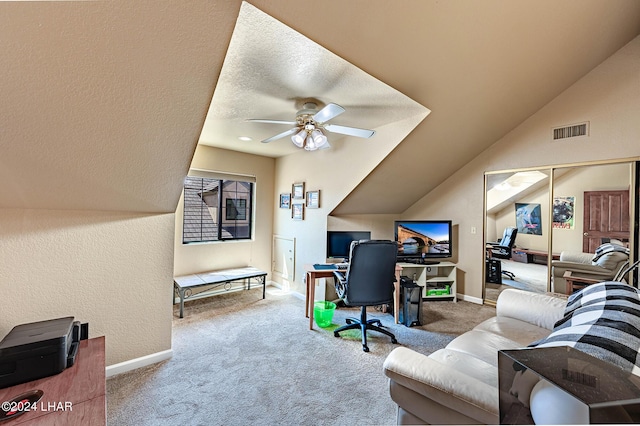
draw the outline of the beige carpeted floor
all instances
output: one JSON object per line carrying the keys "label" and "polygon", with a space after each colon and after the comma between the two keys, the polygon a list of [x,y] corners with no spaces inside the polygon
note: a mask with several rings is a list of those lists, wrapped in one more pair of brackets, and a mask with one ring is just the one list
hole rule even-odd
{"label": "beige carpeted floor", "polygon": [[[174,316],[173,345],[174,356],[170,360],[110,378],[107,382],[107,412],[110,425],[395,425],[395,405],[389,397],[387,380],[382,371],[383,360],[395,347],[386,336],[373,332],[368,335],[370,352],[362,352],[359,331],[351,331],[343,338],[334,338],[333,331],[348,316],[358,316],[359,310],[351,308],[336,309],[332,326],[326,329],[316,327],[310,332],[304,313],[304,302],[298,298],[274,288],[268,288],[266,300],[261,299],[261,289],[226,294],[187,303],[183,320]],[[495,308],[464,302],[431,302],[424,302],[424,326],[411,328],[394,324],[392,316],[371,309],[369,317],[379,317],[385,326],[394,332],[400,344],[427,355],[444,346],[455,337],[495,314]]]}

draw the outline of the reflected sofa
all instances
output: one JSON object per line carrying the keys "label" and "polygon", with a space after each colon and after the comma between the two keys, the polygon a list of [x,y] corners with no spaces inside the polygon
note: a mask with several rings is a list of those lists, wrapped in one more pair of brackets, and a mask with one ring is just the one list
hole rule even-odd
{"label": "reflected sofa", "polygon": [[612,280],[629,259],[629,255],[622,252],[614,251],[598,256],[591,253],[584,253],[578,252],[562,251],[559,260],[552,260],[552,291],[558,293],[566,294],[566,282],[564,275],[566,271],[571,271],[573,276],[580,277],[602,281]]}

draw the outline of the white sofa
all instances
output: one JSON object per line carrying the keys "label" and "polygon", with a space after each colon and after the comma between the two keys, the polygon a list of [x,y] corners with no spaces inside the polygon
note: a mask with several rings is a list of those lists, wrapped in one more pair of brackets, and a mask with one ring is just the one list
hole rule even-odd
{"label": "white sofa", "polygon": [[564,298],[512,289],[502,291],[497,301],[496,316],[483,322],[470,331],[454,339],[446,347],[427,356],[403,347],[395,348],[384,362],[384,372],[389,379],[391,399],[398,405],[397,424],[499,424],[499,406],[497,355],[498,350],[522,348],[535,341],[548,336],[557,320],[562,319],[567,300]]}

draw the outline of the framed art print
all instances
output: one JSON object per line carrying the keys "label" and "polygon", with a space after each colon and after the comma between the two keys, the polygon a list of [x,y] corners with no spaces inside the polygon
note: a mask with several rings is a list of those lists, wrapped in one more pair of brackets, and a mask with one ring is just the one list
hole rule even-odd
{"label": "framed art print", "polygon": [[280,193],[279,207],[284,209],[288,209],[291,208],[291,194],[289,193],[282,193],[281,195]]}
{"label": "framed art print", "polygon": [[304,189],[305,185],[304,182],[300,182],[302,183],[294,183],[292,186],[292,198],[298,200],[303,200],[304,198],[305,193]]}
{"label": "framed art print", "polygon": [[303,220],[304,218],[304,204],[302,203],[296,203],[292,204],[292,216],[293,220]]}
{"label": "framed art print", "polygon": [[306,194],[306,207],[316,209],[320,207],[320,190],[315,190],[317,191],[308,191]]}

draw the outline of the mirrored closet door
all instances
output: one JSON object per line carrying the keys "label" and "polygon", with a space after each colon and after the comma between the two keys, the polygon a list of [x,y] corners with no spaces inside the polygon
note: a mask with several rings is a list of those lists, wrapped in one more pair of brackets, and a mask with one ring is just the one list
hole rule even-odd
{"label": "mirrored closet door", "polygon": [[[637,236],[634,230],[637,196],[636,161],[625,160],[619,162],[567,165],[554,167],[490,172],[485,173],[485,279],[484,298],[487,303],[495,303],[500,292],[506,288],[514,288],[543,293],[549,291],[566,294],[572,291],[567,285],[580,278],[594,278],[611,279],[607,276],[591,276],[590,266],[594,263],[596,249],[606,243],[616,244],[615,251],[621,252],[599,261],[615,273],[625,260],[635,259],[634,252]],[[506,229],[515,229],[515,240],[508,256],[501,256],[492,249],[504,235]]]}

